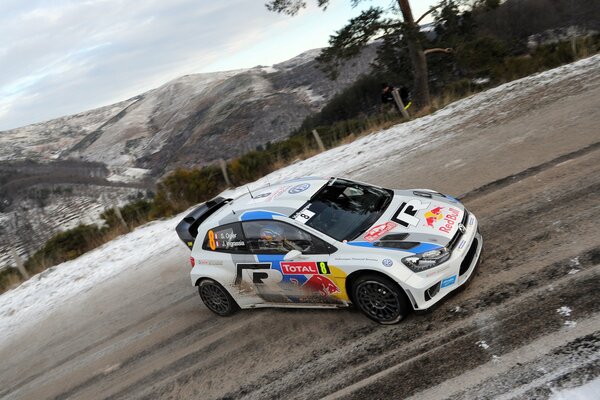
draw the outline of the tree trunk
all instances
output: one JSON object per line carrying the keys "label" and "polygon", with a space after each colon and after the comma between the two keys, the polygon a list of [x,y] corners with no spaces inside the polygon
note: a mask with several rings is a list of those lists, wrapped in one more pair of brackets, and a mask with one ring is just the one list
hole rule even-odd
{"label": "tree trunk", "polygon": [[414,101],[419,108],[425,108],[431,106],[429,91],[427,61],[419,39],[419,26],[415,23],[408,0],[397,0],[403,16],[404,22],[406,28],[404,33],[406,37],[409,53],[414,74]]}

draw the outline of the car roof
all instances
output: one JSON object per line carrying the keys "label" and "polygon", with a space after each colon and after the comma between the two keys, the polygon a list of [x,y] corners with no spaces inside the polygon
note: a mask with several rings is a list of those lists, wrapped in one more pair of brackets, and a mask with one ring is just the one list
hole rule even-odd
{"label": "car roof", "polygon": [[288,217],[313,197],[330,180],[320,177],[304,177],[266,186],[241,195],[223,207],[204,222],[212,226],[239,221],[261,219],[272,219],[274,215],[279,216]]}

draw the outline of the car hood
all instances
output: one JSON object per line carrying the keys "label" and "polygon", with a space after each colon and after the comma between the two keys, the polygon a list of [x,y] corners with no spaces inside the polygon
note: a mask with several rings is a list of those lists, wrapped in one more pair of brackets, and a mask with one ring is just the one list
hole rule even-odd
{"label": "car hood", "polygon": [[464,206],[455,199],[438,193],[421,190],[396,190],[392,201],[384,213],[377,222],[355,241],[364,241],[384,248],[388,247],[408,250],[417,243],[428,243],[446,246],[457,233],[466,213]]}

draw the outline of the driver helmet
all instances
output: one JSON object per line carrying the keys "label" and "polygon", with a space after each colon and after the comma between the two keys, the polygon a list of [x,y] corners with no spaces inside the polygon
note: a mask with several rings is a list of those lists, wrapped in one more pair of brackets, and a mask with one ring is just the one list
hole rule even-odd
{"label": "driver helmet", "polygon": [[260,237],[262,240],[274,242],[279,242],[283,240],[284,236],[283,228],[279,226],[275,225],[267,225],[261,229],[260,233]]}

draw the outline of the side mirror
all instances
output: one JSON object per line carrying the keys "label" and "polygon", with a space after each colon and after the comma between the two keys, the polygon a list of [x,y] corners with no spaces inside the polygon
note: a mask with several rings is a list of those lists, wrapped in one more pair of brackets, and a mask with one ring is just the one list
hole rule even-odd
{"label": "side mirror", "polygon": [[302,254],[300,251],[296,250],[291,250],[284,256],[284,260],[286,261],[290,261],[295,259],[301,256]]}

